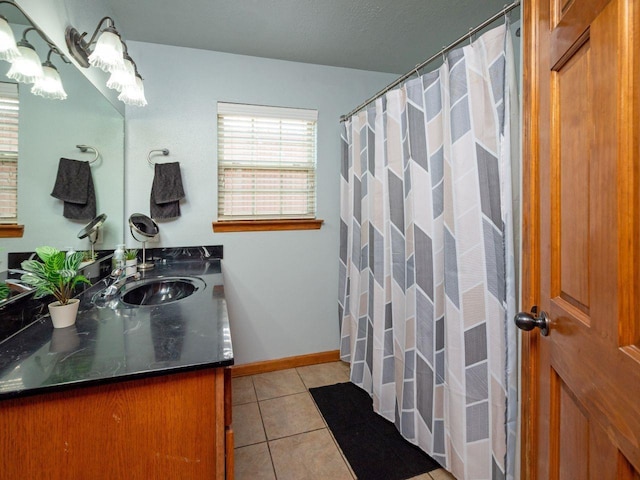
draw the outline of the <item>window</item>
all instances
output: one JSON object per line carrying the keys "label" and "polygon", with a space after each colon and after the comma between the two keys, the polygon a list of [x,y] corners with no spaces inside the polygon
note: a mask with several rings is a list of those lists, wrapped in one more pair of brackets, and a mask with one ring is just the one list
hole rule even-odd
{"label": "window", "polygon": [[17,224],[17,199],[18,149],[18,126],[19,108],[18,85],[11,83],[0,83],[0,224]]}
{"label": "window", "polygon": [[311,110],[222,103],[218,103],[218,221],[213,228],[225,222],[237,220],[254,221],[316,219],[316,133],[317,111]]}

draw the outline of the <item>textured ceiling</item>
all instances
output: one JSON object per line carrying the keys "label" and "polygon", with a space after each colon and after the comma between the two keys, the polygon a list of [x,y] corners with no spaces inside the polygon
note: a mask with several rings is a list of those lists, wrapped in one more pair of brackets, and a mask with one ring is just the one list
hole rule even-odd
{"label": "textured ceiling", "polygon": [[401,74],[406,72],[504,7],[506,0],[186,0],[109,0],[118,28],[124,39],[302,62]]}

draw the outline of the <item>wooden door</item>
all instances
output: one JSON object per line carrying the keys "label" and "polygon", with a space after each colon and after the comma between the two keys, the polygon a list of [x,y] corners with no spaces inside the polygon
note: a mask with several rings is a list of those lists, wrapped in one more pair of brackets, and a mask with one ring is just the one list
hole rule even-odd
{"label": "wooden door", "polygon": [[640,126],[640,0],[527,0],[524,4],[525,67],[524,88],[524,223],[523,310],[535,305],[547,312],[551,323],[549,336],[541,336],[539,330],[523,333],[523,419],[522,478],[574,480],[640,479],[640,274],[639,146]]}

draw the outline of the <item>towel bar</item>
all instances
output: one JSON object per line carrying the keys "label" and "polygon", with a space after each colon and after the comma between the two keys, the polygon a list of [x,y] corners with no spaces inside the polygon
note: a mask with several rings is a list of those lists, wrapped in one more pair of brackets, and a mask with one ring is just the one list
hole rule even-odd
{"label": "towel bar", "polygon": [[151,150],[148,155],[148,163],[153,166],[154,164],[155,163],[151,161],[151,157],[152,153],[156,152],[160,152],[165,156],[169,155],[169,150],[165,148],[163,149],[159,149]]}
{"label": "towel bar", "polygon": [[94,159],[87,162],[90,164],[94,163],[98,158],[100,154],[96,148],[88,145],[80,144],[82,145],[76,145],[76,147],[80,149],[80,151],[84,153],[88,151],[89,150],[93,150],[93,151],[95,155]]}

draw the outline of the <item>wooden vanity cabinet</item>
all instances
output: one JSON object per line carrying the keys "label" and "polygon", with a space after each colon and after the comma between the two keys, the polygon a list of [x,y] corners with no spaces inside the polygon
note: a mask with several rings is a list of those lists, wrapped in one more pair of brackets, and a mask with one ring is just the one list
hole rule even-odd
{"label": "wooden vanity cabinet", "polygon": [[155,478],[176,479],[233,479],[233,431],[231,427],[231,383],[230,368],[218,367],[91,386],[0,401],[0,477],[4,480],[35,479],[109,479],[146,480]]}

